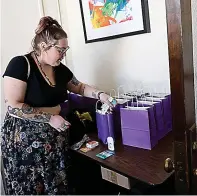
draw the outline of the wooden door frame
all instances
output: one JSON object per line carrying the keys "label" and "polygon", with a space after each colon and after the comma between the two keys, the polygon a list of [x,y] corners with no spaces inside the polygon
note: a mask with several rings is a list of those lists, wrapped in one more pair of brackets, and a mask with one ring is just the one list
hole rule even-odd
{"label": "wooden door frame", "polygon": [[191,0],[166,0],[167,25],[168,33],[169,62],[172,103],[173,128],[174,142],[174,154],[175,176],[175,186],[178,187],[177,192],[179,194],[189,194],[192,188],[191,184],[192,180],[192,167],[191,160],[192,156],[191,147],[191,131],[196,135],[195,126],[195,102],[194,79],[193,50],[192,29],[192,19]]}

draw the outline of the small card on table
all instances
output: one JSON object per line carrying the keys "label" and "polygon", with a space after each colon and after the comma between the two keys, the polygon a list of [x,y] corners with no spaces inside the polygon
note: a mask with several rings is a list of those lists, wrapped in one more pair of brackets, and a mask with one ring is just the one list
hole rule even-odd
{"label": "small card on table", "polygon": [[93,149],[85,147],[83,147],[79,149],[81,150],[79,151],[81,151],[85,153]]}
{"label": "small card on table", "polygon": [[102,159],[105,159],[115,154],[113,151],[105,150],[107,151],[104,151],[96,155],[98,157]]}

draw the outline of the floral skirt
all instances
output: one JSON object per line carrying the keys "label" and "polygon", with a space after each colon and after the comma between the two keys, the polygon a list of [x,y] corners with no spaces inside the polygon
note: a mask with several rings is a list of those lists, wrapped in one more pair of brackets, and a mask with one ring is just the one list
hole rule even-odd
{"label": "floral skirt", "polygon": [[68,194],[68,188],[67,173],[69,165],[68,146],[68,132],[58,132],[48,124],[44,123],[40,123],[13,117],[7,114],[4,121],[1,132],[1,148],[4,168],[4,172],[7,194],[12,195],[34,195],[38,194],[45,195],[49,194],[52,195],[63,195]]}

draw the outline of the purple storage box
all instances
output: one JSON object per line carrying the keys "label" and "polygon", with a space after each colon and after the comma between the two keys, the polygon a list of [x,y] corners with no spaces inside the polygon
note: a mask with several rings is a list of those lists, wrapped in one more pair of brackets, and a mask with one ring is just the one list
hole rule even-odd
{"label": "purple storage box", "polygon": [[105,144],[107,144],[107,138],[109,137],[113,137],[113,139],[115,139],[114,136],[114,128],[113,115],[112,113],[106,114],[101,114],[97,112],[96,113],[96,118],[98,134],[98,138]]}
{"label": "purple storage box", "polygon": [[[149,107],[146,109],[134,109],[122,108],[120,109],[121,115],[122,138],[122,140],[124,145],[132,146],[145,149],[149,149],[150,150],[158,143],[156,125],[154,111],[154,106],[147,106]],[[148,107],[144,104],[140,104],[132,103],[133,106],[139,105],[137,106],[141,108],[144,107]]]}
{"label": "purple storage box", "polygon": [[86,112],[91,112],[95,111],[95,107],[96,103],[98,100],[93,98],[85,97],[82,96],[77,94],[71,93],[70,94],[69,92],[68,97],[70,104],[70,109],[80,109],[88,111]]}
{"label": "purple storage box", "polygon": [[66,117],[68,114],[70,110],[70,104],[68,100],[64,101],[66,102],[60,104],[61,108],[60,114],[62,117]]}

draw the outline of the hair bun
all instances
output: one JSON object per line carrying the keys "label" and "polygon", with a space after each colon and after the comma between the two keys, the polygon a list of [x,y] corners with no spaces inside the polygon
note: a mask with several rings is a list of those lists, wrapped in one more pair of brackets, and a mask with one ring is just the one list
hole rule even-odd
{"label": "hair bun", "polygon": [[57,28],[61,28],[61,27],[58,22],[51,17],[49,16],[44,16],[46,17],[42,17],[39,22],[38,26],[35,31],[36,34],[39,34],[44,30],[49,27],[54,26],[52,25],[59,27]]}

